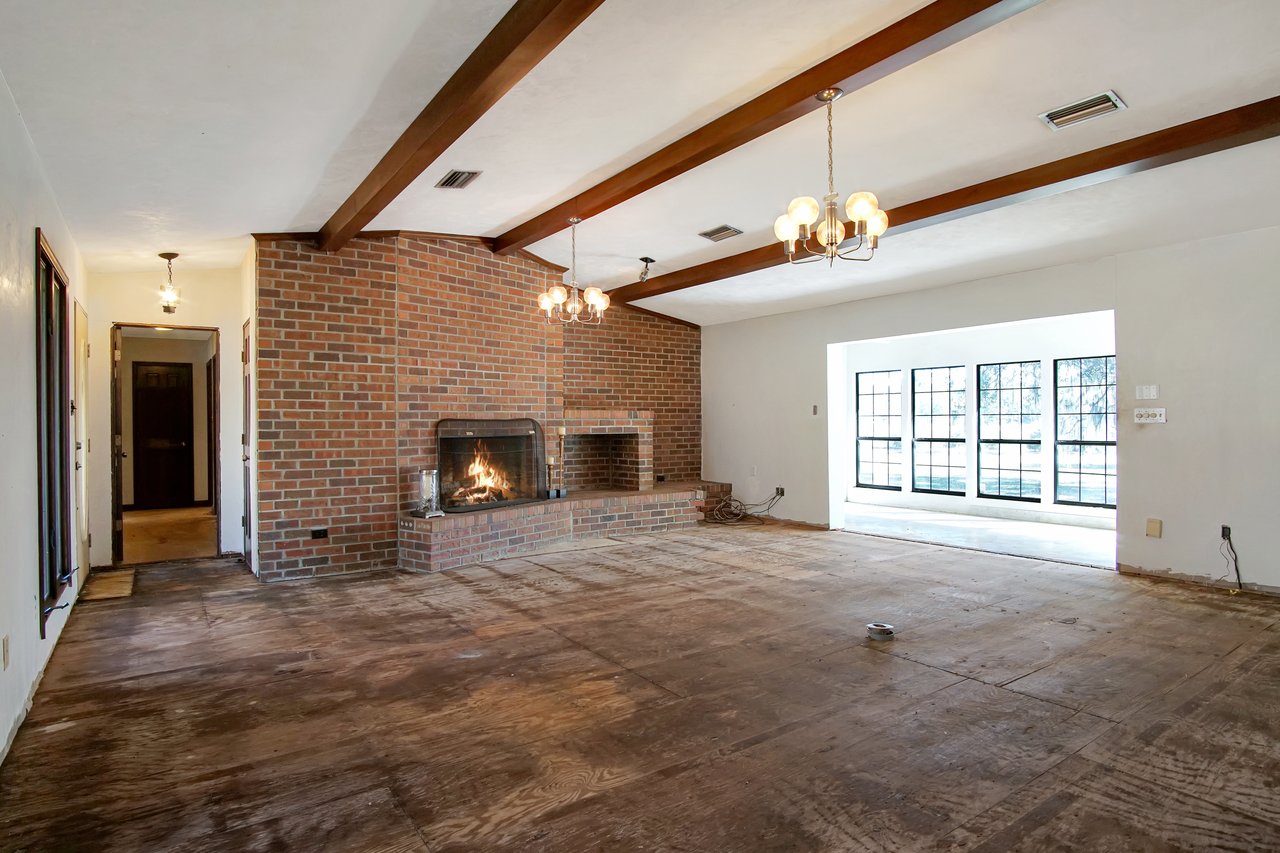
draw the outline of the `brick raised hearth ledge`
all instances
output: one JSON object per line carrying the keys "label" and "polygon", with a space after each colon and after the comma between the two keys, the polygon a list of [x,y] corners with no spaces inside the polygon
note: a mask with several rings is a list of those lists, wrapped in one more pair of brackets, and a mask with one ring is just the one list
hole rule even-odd
{"label": "brick raised hearth ledge", "polygon": [[439,571],[537,549],[558,540],[668,531],[694,527],[701,516],[695,503],[704,499],[704,490],[685,485],[663,489],[615,493],[590,493],[494,510],[452,514],[430,519],[402,516],[399,525],[399,567],[417,571]]}

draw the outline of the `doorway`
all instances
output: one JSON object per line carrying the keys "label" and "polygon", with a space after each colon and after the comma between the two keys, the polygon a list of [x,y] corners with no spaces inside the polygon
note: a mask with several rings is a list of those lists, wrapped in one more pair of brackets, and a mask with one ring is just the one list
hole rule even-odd
{"label": "doorway", "polygon": [[134,564],[214,556],[219,553],[218,411],[217,370],[219,343],[217,329],[123,324],[113,326],[112,414],[113,434],[113,563]]}

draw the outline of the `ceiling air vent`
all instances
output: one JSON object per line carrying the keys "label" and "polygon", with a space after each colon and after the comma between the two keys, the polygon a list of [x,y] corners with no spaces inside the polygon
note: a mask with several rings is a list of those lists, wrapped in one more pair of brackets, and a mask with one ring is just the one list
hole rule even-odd
{"label": "ceiling air vent", "polygon": [[741,229],[725,224],[699,233],[700,236],[714,242],[718,242],[743,233]]}
{"label": "ceiling air vent", "polygon": [[461,189],[466,187],[480,175],[480,171],[451,170],[439,181],[434,185],[438,188],[442,188]]}
{"label": "ceiling air vent", "polygon": [[1075,103],[1054,109],[1040,115],[1040,119],[1053,130],[1059,129],[1121,110],[1126,109],[1126,105],[1113,90],[1108,91]]}

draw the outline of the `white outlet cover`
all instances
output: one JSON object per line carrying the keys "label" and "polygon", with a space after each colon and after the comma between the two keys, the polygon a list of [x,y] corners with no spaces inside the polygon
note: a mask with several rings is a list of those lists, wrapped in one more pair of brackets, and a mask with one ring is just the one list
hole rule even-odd
{"label": "white outlet cover", "polygon": [[1162,424],[1166,423],[1166,409],[1162,407],[1160,408],[1134,408],[1134,422],[1141,424]]}

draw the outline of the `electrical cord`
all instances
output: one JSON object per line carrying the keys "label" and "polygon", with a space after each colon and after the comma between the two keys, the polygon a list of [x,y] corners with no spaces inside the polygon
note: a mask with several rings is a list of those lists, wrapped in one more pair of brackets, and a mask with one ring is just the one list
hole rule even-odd
{"label": "electrical cord", "polygon": [[[1226,561],[1229,569],[1233,569],[1236,577],[1237,587],[1238,590],[1243,590],[1242,580],[1240,575],[1238,555],[1230,536],[1224,537],[1220,546],[1220,552]],[[1231,571],[1222,577],[1228,577]]]}
{"label": "electrical cord", "polygon": [[775,494],[766,500],[757,503],[747,504],[731,496],[724,498],[705,513],[704,517],[707,522],[718,524],[738,524],[742,523],[759,524],[765,524],[764,519],[782,497]]}

